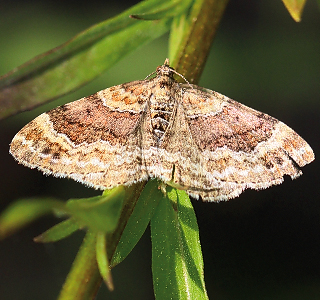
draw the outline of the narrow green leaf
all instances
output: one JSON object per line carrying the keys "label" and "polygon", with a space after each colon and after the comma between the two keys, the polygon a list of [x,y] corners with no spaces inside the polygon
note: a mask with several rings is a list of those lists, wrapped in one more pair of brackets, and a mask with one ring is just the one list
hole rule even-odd
{"label": "narrow green leaf", "polygon": [[114,287],[112,278],[109,265],[107,254],[107,246],[106,237],[105,233],[101,232],[97,232],[96,249],[96,253],[97,261],[100,273],[106,284],[109,290],[112,291],[114,290]]}
{"label": "narrow green leaf", "polygon": [[[77,88],[93,79],[120,60],[125,55],[142,45],[153,40],[167,32],[170,28],[172,13],[178,14],[187,8],[184,0],[176,0],[173,6],[171,0],[151,0],[141,2],[118,16],[98,24],[81,33],[66,43],[48,52],[36,57],[30,61],[8,73],[0,79],[0,119],[21,111],[29,109],[65,94]],[[168,16],[159,21],[149,22],[131,19],[129,15],[140,14],[147,14],[155,12],[168,5],[172,7]]]}
{"label": "narrow green leaf", "polygon": [[[0,87],[7,85],[20,80],[27,76],[29,76],[50,65],[66,59],[75,52],[77,52],[91,46],[96,42],[101,39],[116,32],[121,31],[136,23],[136,21],[129,18],[130,15],[144,13],[149,13],[159,9],[159,5],[163,6],[170,4],[171,1],[152,0],[150,1],[143,1],[120,14],[95,25],[77,35],[67,42],[55,48],[36,57],[5,75],[1,78]],[[176,3],[178,5],[181,0]]]}
{"label": "narrow green leaf", "polygon": [[194,0],[183,0],[185,1],[177,0],[172,0],[170,1],[164,1],[161,6],[160,3],[157,8],[153,12],[149,13],[135,14],[131,15],[132,18],[144,20],[158,20],[164,18],[172,17],[176,16],[180,14],[191,5],[189,4]]}
{"label": "narrow green leaf", "polygon": [[154,288],[156,299],[208,299],[205,288],[203,274],[203,263],[196,219],[190,200],[185,192],[168,187],[167,198],[160,203],[151,221],[152,253],[152,267]]}
{"label": "narrow green leaf", "polygon": [[33,221],[46,214],[53,212],[54,209],[65,211],[65,206],[64,202],[53,199],[47,198],[39,199],[37,198],[32,199],[22,199],[17,201],[13,203],[1,214],[0,219],[0,240],[20,229]]}
{"label": "narrow green leaf", "polygon": [[125,190],[123,186],[119,186],[111,190],[108,190],[103,193],[103,195],[95,197],[82,199],[71,199],[67,201],[66,206],[69,211],[69,213],[81,226],[90,228],[92,231],[99,232],[112,232],[116,227],[118,223],[125,194]]}
{"label": "narrow green leaf", "polygon": [[121,237],[111,261],[111,266],[113,267],[118,264],[125,259],[126,256],[130,253],[141,237],[145,231],[156,208],[159,202],[163,201],[164,197],[162,192],[158,187],[158,182],[155,180],[149,180],[149,181],[143,190],[138,201],[137,202],[132,214],[129,219]]}
{"label": "narrow green leaf", "polygon": [[54,242],[58,241],[66,237],[67,237],[79,229],[79,225],[71,218],[68,219],[63,221],[59,223],[47,230],[45,232],[34,238],[34,241],[43,243]]}
{"label": "narrow green leaf", "polygon": [[152,257],[152,268],[154,291],[156,299],[180,299],[179,289],[175,272],[176,256],[179,252],[179,236],[177,233],[177,215],[172,206],[169,199],[166,196],[159,204],[151,220]]}
{"label": "narrow green leaf", "polygon": [[199,230],[195,213],[189,197],[185,191],[172,189],[168,194],[168,197],[172,200],[177,198],[178,208],[178,217],[181,230],[182,249],[183,253],[180,261],[181,267],[177,266],[183,273],[184,277],[178,276],[178,280],[184,280],[178,286],[188,285],[189,291],[192,291],[191,295],[195,295],[189,299],[193,299],[196,295],[196,299],[208,299],[205,286],[204,275],[204,266],[199,235]]}
{"label": "narrow green leaf", "polygon": [[291,16],[296,22],[300,22],[301,21],[301,17],[306,1],[307,0],[282,0],[287,9]]}

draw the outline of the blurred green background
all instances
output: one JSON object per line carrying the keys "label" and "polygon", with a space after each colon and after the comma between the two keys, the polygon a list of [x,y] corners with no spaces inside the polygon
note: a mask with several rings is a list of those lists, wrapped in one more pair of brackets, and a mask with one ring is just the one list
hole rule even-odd
{"label": "blurred green background", "polygon": [[[222,203],[204,203],[192,200],[198,219],[205,265],[205,280],[210,299],[320,299],[320,200],[319,163],[317,160],[303,169],[305,175],[294,181],[287,177],[282,185],[263,191],[246,191],[237,199]],[[315,1],[308,1],[300,24],[292,20],[281,1],[257,1],[231,0],[219,29],[199,85],[215,90],[247,105],[276,117],[293,128],[310,143],[317,157],[320,149],[319,137],[320,63],[320,11]],[[0,74],[4,74],[37,55],[61,44],[88,27],[118,13],[136,3],[138,1],[1,1],[0,6]],[[129,55],[99,78],[77,91],[31,112],[26,112],[0,122],[0,177],[0,210],[19,197],[48,195],[64,199],[96,195],[101,193],[69,180],[43,176],[40,172],[18,165],[8,153],[9,144],[14,135],[28,122],[41,113],[60,104],[77,99],[113,85],[144,78],[163,62],[167,55],[167,35]],[[37,299],[55,300],[83,237],[82,231],[56,244],[35,244],[31,239],[56,223],[57,219],[48,216],[0,243],[0,298],[20,300]],[[115,291],[110,293],[103,286],[97,299],[153,299],[151,264],[151,247],[149,230],[125,261],[113,270]]]}

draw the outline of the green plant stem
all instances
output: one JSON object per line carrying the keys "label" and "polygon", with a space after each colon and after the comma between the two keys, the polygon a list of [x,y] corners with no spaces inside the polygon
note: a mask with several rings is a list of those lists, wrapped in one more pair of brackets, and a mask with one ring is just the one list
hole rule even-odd
{"label": "green plant stem", "polygon": [[196,0],[191,9],[190,13],[186,19],[181,21],[179,25],[183,27],[183,35],[181,38],[181,42],[174,52],[174,57],[171,65],[181,74],[182,74],[188,79],[190,83],[197,83],[201,75],[213,40],[227,4],[229,0]]}
{"label": "green plant stem", "polygon": [[113,234],[108,234],[107,239],[108,248],[107,250],[109,261],[111,261],[114,253],[119,242],[124,229],[125,228],[139,198],[141,193],[145,186],[147,182],[142,182],[126,187],[125,186],[127,198],[123,206],[119,220],[120,220],[116,230],[111,233]]}
{"label": "green plant stem", "polygon": [[85,300],[94,299],[97,293],[100,286],[102,280],[99,272],[96,260],[96,251],[95,246],[96,234],[88,231],[79,250],[74,262],[58,298],[58,300]]}
{"label": "green plant stem", "polygon": [[[96,234],[88,231],[78,252],[58,298],[58,300],[89,300],[94,299],[102,282],[102,278],[100,275],[96,259]],[[125,227],[139,197],[146,183],[147,182],[142,182],[125,188],[126,190],[126,197],[124,205],[121,212],[120,221],[115,231],[111,234],[107,236],[107,240],[108,250],[107,248],[109,262],[111,260],[120,239],[122,233]]]}

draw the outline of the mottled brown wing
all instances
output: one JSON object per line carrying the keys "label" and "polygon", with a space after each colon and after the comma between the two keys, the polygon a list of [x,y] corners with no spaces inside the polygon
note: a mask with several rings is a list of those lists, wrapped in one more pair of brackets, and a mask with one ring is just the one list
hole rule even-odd
{"label": "mottled brown wing", "polygon": [[141,128],[141,120],[144,113],[145,100],[150,92],[146,81],[138,81],[112,87],[85,98],[67,104],[42,114],[25,126],[14,138],[11,143],[10,152],[18,162],[31,168],[36,168],[47,174],[51,174],[57,177],[67,177],[96,188],[105,189],[121,184],[131,184],[148,178],[147,172],[142,160],[141,145],[143,137],[143,128]]}
{"label": "mottled brown wing", "polygon": [[218,93],[196,87],[192,89],[186,86],[183,98],[183,104],[191,135],[201,154],[201,173],[197,177],[202,186],[191,187],[188,193],[197,197],[201,196],[204,200],[213,201],[225,200],[236,197],[246,188],[263,189],[282,182],[284,174],[295,178],[302,174],[297,165],[301,167],[314,160],[314,154],[310,146],[295,132],[285,124],[270,116],[245,106]]}

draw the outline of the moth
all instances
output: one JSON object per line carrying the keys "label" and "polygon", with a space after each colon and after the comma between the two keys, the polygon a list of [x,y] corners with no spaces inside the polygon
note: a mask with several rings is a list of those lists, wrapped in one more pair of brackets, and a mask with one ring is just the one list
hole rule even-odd
{"label": "moth", "polygon": [[10,152],[19,163],[57,177],[67,177],[97,189],[110,189],[119,185],[128,185],[154,178],[174,187],[186,190],[190,196],[207,201],[221,201],[236,197],[247,188],[259,190],[282,183],[284,175],[289,175],[293,179],[303,174],[299,168],[313,161],[314,154],[310,146],[294,131],[283,123],[268,115],[250,108],[216,92],[187,83],[179,83],[174,78],[175,70],[169,66],[167,58],[163,65],[157,67],[153,78],[125,83],[102,90],[92,95],[56,108],[40,115],[20,130],[13,139],[10,146]]}

